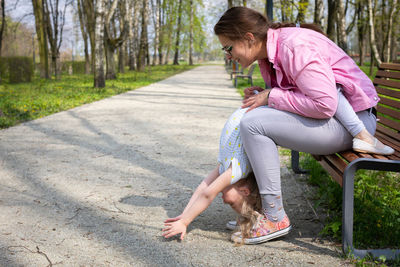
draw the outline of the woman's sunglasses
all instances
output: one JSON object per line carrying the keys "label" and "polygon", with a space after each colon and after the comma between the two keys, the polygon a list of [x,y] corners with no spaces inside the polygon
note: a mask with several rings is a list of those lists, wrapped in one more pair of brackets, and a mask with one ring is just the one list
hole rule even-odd
{"label": "woman's sunglasses", "polygon": [[226,55],[232,56],[231,52],[233,48],[233,46],[224,46],[222,49]]}

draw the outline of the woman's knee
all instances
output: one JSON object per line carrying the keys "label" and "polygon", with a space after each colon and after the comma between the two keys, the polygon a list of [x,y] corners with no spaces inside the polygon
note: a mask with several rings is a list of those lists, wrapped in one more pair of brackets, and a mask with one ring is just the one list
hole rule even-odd
{"label": "woman's knee", "polygon": [[[264,134],[265,123],[266,125],[268,116],[264,116],[259,113],[264,112],[266,111],[262,110],[258,110],[261,108],[257,108],[257,109],[251,111],[245,114],[241,120],[240,125],[240,129],[242,137],[243,135],[252,134],[250,135],[259,134]],[[262,124],[261,122],[260,115],[262,119]]]}

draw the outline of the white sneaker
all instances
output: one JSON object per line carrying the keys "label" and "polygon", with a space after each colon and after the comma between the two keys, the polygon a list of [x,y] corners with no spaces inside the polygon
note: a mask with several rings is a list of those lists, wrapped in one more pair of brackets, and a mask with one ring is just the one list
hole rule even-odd
{"label": "white sneaker", "polygon": [[236,230],[238,226],[236,221],[228,221],[226,225],[226,228],[229,230]]}
{"label": "white sneaker", "polygon": [[365,153],[370,153],[384,155],[390,155],[394,153],[394,149],[388,146],[384,145],[384,147],[380,148],[376,147],[378,142],[377,138],[374,138],[374,143],[373,145],[366,142],[360,139],[354,137],[353,142],[353,150],[358,152]]}

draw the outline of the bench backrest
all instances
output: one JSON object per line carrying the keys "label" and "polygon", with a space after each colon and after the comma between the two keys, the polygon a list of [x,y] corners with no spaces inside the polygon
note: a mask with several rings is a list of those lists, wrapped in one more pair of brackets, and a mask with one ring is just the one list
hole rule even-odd
{"label": "bench backrest", "polygon": [[392,144],[398,146],[397,150],[399,150],[400,144],[400,64],[390,63],[382,63],[379,67],[373,82],[381,99],[377,107],[378,117],[377,134],[385,137]]}
{"label": "bench backrest", "polygon": [[254,65],[251,65],[248,72],[248,76],[252,76],[253,73],[256,66],[256,64],[252,64]]}

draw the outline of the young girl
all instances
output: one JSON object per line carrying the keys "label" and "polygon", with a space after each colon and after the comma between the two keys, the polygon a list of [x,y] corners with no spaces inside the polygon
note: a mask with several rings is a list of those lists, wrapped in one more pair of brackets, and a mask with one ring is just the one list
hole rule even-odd
{"label": "young girl", "polygon": [[[245,99],[242,107],[249,107],[249,112],[243,118],[240,124],[241,137],[256,178],[262,201],[263,215],[252,232],[262,233],[258,240],[267,241],[287,231],[279,226],[289,220],[283,208],[280,181],[280,167],[278,145],[284,147],[317,155],[326,155],[353,148],[358,151],[385,154],[390,154],[394,151],[373,137],[376,127],[376,118],[373,112],[379,98],[372,82],[346,53],[317,29],[315,25],[303,24],[299,28],[292,24],[271,23],[260,12],[244,7],[235,7],[226,11],[214,27],[214,31],[229,58],[240,63],[245,68],[257,60],[264,80],[271,88],[254,95],[254,90],[261,90],[253,87],[245,89]],[[363,127],[350,127],[348,131],[343,125],[349,126],[344,118],[353,117],[355,112]],[[350,104],[350,108],[343,108],[341,103]],[[340,117],[342,111],[345,117]],[[247,242],[253,242],[250,237]],[[339,99],[346,98],[347,102]]]}
{"label": "young girl", "polygon": [[230,117],[227,121],[221,133],[218,160],[219,164],[201,183],[196,189],[187,205],[181,215],[174,218],[170,218],[165,221],[165,226],[163,230],[163,236],[167,238],[180,234],[181,239],[185,238],[187,226],[202,212],[210,205],[218,193],[222,192],[224,202],[230,204],[235,211],[242,215],[240,223],[243,236],[249,236],[251,227],[254,223],[259,214],[256,211],[261,211],[261,203],[256,182],[242,144],[240,134],[239,124],[242,117],[247,110],[239,108]]}

